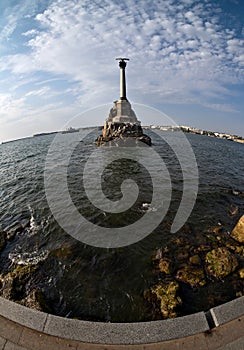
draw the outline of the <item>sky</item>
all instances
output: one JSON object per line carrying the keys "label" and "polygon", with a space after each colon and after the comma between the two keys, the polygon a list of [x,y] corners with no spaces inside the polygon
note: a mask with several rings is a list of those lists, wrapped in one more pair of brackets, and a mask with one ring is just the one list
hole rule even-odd
{"label": "sky", "polygon": [[[84,111],[106,104],[112,105],[114,100],[119,99],[119,69],[116,57],[130,57],[126,70],[128,100],[132,103],[144,104],[160,110],[171,118],[179,125],[187,125],[207,130],[223,132],[244,136],[244,0],[238,0],[115,0],[1,0],[0,5],[0,142],[33,135],[37,133],[61,130],[71,123],[74,116],[81,115],[78,127],[103,124],[106,113],[83,113]],[[154,117],[139,115],[142,125],[161,124]]]}

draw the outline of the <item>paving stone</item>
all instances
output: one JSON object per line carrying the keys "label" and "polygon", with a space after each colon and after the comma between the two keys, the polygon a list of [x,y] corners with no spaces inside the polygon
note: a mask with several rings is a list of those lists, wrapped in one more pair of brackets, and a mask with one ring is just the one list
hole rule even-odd
{"label": "paving stone", "polygon": [[145,349],[141,347],[143,346],[133,345],[110,345],[98,344],[94,344],[82,343],[80,342],[76,350],[143,350]]}
{"label": "paving stone", "polygon": [[222,346],[216,350],[244,350],[244,337],[239,339],[238,339],[235,341],[226,345]]}
{"label": "paving stone", "polygon": [[7,341],[6,346],[5,344],[4,350],[26,350],[24,347],[20,346],[9,341]]}
{"label": "paving stone", "polygon": [[32,350],[76,350],[77,348],[78,343],[71,340],[67,340],[45,334],[26,328],[25,328],[22,333],[19,342],[19,344]]}
{"label": "paving stone", "polygon": [[208,346],[205,338],[205,334],[200,334],[193,336],[184,338],[177,341],[176,341],[179,347],[179,350],[183,350],[182,349],[186,350],[191,349],[204,350],[208,350]]}
{"label": "paving stone", "polygon": [[4,348],[5,342],[6,344],[6,339],[2,338],[1,336],[0,339],[0,350],[3,350]]}
{"label": "paving stone", "polygon": [[204,334],[198,335],[186,338],[163,342],[145,344],[125,345],[116,345],[88,344],[80,343],[77,348],[77,350],[197,350],[208,350],[208,348],[205,339]]}
{"label": "paving stone", "polygon": [[15,343],[18,343],[18,341],[21,335],[23,328],[23,327],[5,318],[0,316],[0,337],[2,337]]}
{"label": "paving stone", "polygon": [[[243,317],[232,321],[221,326],[213,329],[212,330],[211,332],[205,334],[206,336],[206,341],[208,345],[209,350],[215,350],[227,344],[229,344],[236,341],[237,339],[244,338],[244,315]],[[238,348],[234,350],[240,350]]]}

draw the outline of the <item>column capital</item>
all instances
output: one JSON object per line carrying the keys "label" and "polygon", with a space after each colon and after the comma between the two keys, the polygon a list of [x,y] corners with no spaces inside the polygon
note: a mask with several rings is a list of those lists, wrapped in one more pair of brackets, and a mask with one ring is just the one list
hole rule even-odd
{"label": "column capital", "polygon": [[116,60],[119,60],[119,66],[120,68],[125,69],[127,63],[125,62],[130,60],[127,58],[116,58]]}
{"label": "column capital", "polygon": [[125,73],[126,61],[130,61],[129,60],[128,58],[116,58],[116,60],[119,60],[120,74],[120,99],[123,100],[127,100],[126,95],[126,82]]}

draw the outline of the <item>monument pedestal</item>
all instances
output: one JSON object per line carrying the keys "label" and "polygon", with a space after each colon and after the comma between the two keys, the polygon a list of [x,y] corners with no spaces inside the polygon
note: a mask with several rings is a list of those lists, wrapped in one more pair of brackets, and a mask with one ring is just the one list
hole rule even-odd
{"label": "monument pedestal", "polygon": [[114,102],[114,106],[110,110],[108,118],[105,120],[103,128],[102,133],[96,140],[96,144],[100,146],[105,144],[107,142],[116,141],[116,139],[121,139],[131,137],[138,141],[144,142],[148,145],[151,145],[151,140],[149,136],[143,134],[143,130],[140,122],[137,118],[135,113],[131,107],[131,105],[127,99],[120,99]]}
{"label": "monument pedestal", "polygon": [[151,146],[151,138],[143,133],[143,131],[140,125],[139,124],[127,123],[117,123],[109,122],[105,121],[102,133],[102,135],[99,135],[96,140],[96,144],[99,146],[105,145],[107,143],[114,144],[118,141],[124,140],[125,142],[127,138],[132,138],[136,141],[139,141]]}

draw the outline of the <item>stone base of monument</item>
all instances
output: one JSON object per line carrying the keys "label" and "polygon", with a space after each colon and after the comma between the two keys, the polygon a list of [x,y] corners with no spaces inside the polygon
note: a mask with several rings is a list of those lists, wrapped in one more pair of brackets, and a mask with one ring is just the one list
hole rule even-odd
{"label": "stone base of monument", "polygon": [[128,138],[137,142],[142,142],[150,146],[151,146],[151,138],[147,135],[143,133],[143,130],[140,124],[136,123],[108,123],[106,122],[103,129],[102,135],[98,136],[95,142],[98,146],[101,146],[109,143],[110,145],[116,144],[117,141],[128,140]]}

